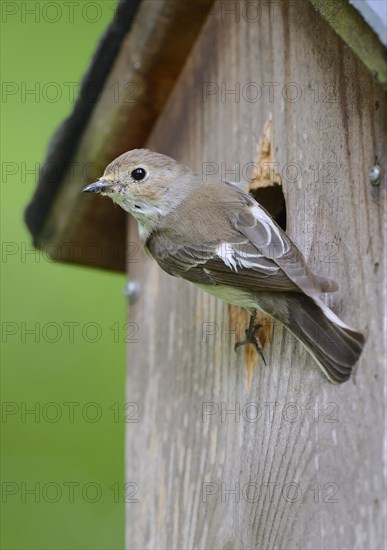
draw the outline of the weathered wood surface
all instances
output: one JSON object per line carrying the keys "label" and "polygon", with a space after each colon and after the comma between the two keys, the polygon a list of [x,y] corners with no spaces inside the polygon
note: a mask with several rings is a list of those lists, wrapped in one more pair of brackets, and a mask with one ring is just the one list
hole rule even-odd
{"label": "weathered wood surface", "polygon": [[[211,14],[147,145],[201,171],[209,162],[232,170],[236,162],[242,167],[256,159],[258,142],[267,119],[272,115],[277,171],[281,173],[287,207],[288,232],[301,247],[314,271],[337,279],[341,289],[326,301],[346,321],[368,333],[368,341],[354,380],[337,387],[327,382],[307,353],[279,325],[274,327],[273,342],[264,348],[268,366],[257,365],[249,392],[247,388],[244,351],[233,352],[235,322],[246,318],[235,309],[164,273],[139,251],[129,262],[129,275],[142,283],[141,297],[130,312],[130,320],[138,325],[137,343],[129,343],[127,401],[139,404],[139,422],[127,424],[126,480],[136,484],[138,503],[127,502],[127,549],[235,549],[244,548],[275,549],[384,549],[383,413],[384,357],[383,313],[384,297],[383,186],[371,187],[367,172],[376,160],[384,167],[384,94],[363,66],[306,2],[259,4],[259,18],[253,22],[253,2],[238,2],[239,8],[250,6],[249,16],[225,15],[219,3],[217,11]],[[253,103],[253,88],[241,90],[249,82],[262,88],[262,97]],[[240,82],[240,97],[222,93],[222,87],[233,89]],[[128,239],[133,242],[136,230],[131,223]],[[296,92],[300,94],[298,101],[285,100]],[[205,88],[214,94],[203,97]]]}
{"label": "weathered wood surface", "polygon": [[370,71],[374,74],[374,78],[380,82],[383,86],[387,86],[387,61],[386,50],[375,31],[375,26],[372,28],[366,23],[358,4],[356,8],[346,0],[336,0],[332,1],[322,0],[309,0],[315,8],[341,38],[362,61]]}

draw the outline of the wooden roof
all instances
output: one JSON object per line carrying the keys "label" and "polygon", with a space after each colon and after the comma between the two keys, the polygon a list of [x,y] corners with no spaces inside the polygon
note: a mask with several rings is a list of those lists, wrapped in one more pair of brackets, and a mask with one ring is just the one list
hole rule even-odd
{"label": "wooden roof", "polygon": [[37,248],[45,249],[54,259],[115,270],[124,271],[126,263],[126,214],[110,201],[80,194],[82,188],[99,177],[108,163],[123,152],[144,145],[147,137],[164,105],[211,6],[213,0],[196,2],[176,0],[121,0],[118,4],[116,15],[103,36],[83,81],[80,94],[72,114],[57,131],[50,144],[35,193],[26,210],[25,219]]}

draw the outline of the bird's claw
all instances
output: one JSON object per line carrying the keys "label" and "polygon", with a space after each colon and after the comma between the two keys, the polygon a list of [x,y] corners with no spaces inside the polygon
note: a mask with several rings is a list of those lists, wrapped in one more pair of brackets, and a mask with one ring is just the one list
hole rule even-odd
{"label": "bird's claw", "polygon": [[245,345],[250,344],[254,345],[255,349],[262,359],[265,365],[267,364],[263,353],[262,347],[256,334],[263,325],[258,324],[254,324],[255,316],[256,315],[252,315],[250,321],[249,327],[245,331],[245,336],[244,340],[239,341],[235,343],[234,348],[235,352],[240,347]]}

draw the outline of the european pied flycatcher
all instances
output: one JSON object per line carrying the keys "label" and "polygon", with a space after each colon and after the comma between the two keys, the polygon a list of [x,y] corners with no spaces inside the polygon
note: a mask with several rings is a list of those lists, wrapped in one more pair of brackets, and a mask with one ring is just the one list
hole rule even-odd
{"label": "european pied flycatcher", "polygon": [[188,280],[207,292],[229,303],[247,308],[251,315],[251,322],[244,341],[237,344],[253,343],[261,353],[254,323],[257,308],[284,324],[308,350],[331,382],[341,383],[347,380],[362,351],[365,341],[364,336],[345,324],[317,297],[320,293],[336,291],[338,286],[331,280],[313,274],[296,246],[268,213],[252,197],[233,184],[215,180],[205,182],[189,168],[164,155],[139,148],[123,154],[108,165],[101,179],[82,190],[107,196],[137,219],[141,241],[145,249],[168,274]]}

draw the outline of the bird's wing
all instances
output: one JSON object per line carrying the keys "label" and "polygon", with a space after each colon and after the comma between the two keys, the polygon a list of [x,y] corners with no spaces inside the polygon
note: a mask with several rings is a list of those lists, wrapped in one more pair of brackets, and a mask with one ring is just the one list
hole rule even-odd
{"label": "bird's wing", "polygon": [[[209,235],[196,241],[192,236],[191,228],[185,231],[180,227],[171,231],[161,230],[154,232],[149,238],[146,245],[150,253],[167,273],[186,279],[194,283],[214,285],[228,285],[251,291],[302,291],[311,296],[316,296],[322,292],[334,289],[334,283],[326,279],[315,277],[308,268],[298,248],[262,207],[247,193],[240,190],[233,185],[225,183],[224,194],[228,202],[226,210],[232,213],[225,237]],[[212,217],[220,216],[224,209],[219,208],[211,212]],[[213,225],[218,223],[213,218]],[[179,224],[175,223],[174,228]]]}
{"label": "bird's wing", "polygon": [[324,277],[317,276],[313,274],[306,264],[303,256],[297,247],[264,208],[248,195],[244,194],[246,197],[246,204],[245,208],[241,210],[235,223],[235,227],[240,233],[246,237],[259,253],[263,254],[265,258],[272,260],[292,282],[296,286],[308,295],[312,297],[324,292],[331,292],[337,290],[337,284],[333,281]]}
{"label": "bird's wing", "polygon": [[180,244],[161,231],[155,233],[148,239],[147,246],[151,255],[155,258],[162,269],[170,274],[198,284],[219,285],[229,285],[253,292],[263,290],[292,291],[299,291],[299,289],[273,260],[264,256],[247,238],[235,232],[235,240],[231,243],[222,243],[217,246],[211,243],[195,246],[191,243]]}

